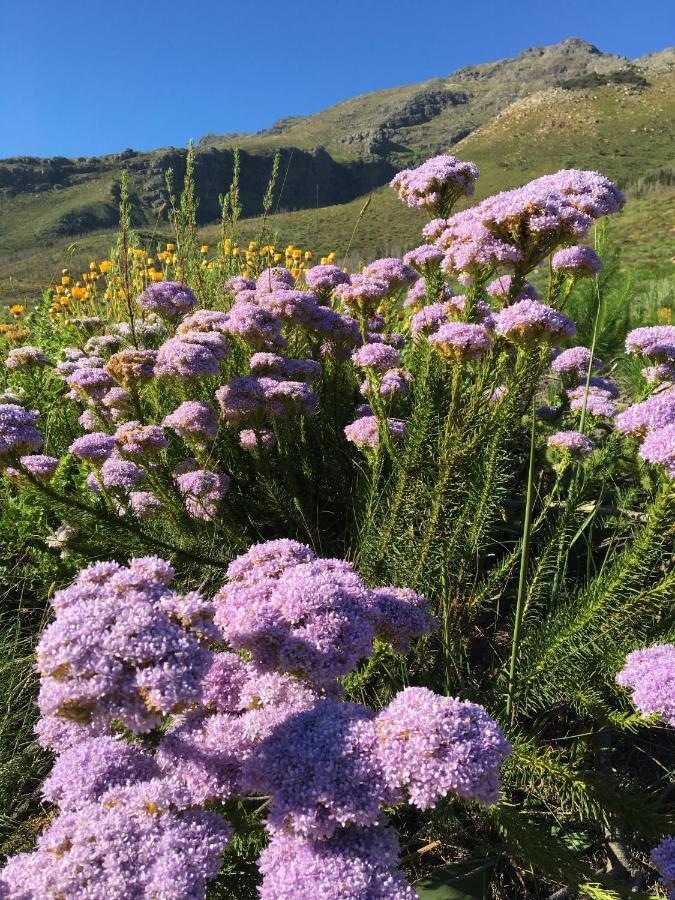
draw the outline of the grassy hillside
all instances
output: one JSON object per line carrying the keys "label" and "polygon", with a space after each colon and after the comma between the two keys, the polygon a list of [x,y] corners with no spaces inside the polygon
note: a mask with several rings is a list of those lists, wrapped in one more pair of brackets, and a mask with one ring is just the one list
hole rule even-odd
{"label": "grassy hillside", "polygon": [[[626,241],[628,261],[659,272],[668,270],[673,253],[671,225],[675,176],[675,71],[670,50],[638,61],[640,83],[610,80],[634,72],[625,61],[571,40],[550,48],[533,48],[512,60],[461,69],[448,78],[377,92],[348,100],[313,116],[281,121],[264,133],[237,138],[240,145],[255,155],[244,158],[242,178],[266,179],[273,147],[299,148],[296,159],[291,154],[279,180],[285,182],[281,206],[292,206],[302,172],[292,170],[303,151],[303,165],[310,164],[319,145],[330,149],[321,159],[325,179],[341,178],[333,160],[362,157],[365,165],[380,165],[371,153],[373,141],[390,162],[401,165],[450,146],[459,157],[477,162],[481,170],[476,198],[524,183],[531,178],[566,167],[596,168],[626,188],[633,199],[614,227]],[[91,259],[105,257],[114,237],[116,180],[123,165],[129,169],[138,225],[148,234],[163,240],[169,229],[161,210],[162,165],[180,166],[182,150],[117,157],[65,162],[73,173],[54,188],[0,193],[0,303],[33,298],[66,264],[76,272]],[[351,242],[348,264],[377,255],[398,252],[416,244],[424,215],[404,207],[386,186],[372,191],[372,201]],[[276,213],[270,223],[280,243],[293,241],[322,254],[332,249],[344,255],[367,194],[347,203]],[[209,167],[202,210],[226,187],[226,173],[215,171],[214,148],[224,142],[217,137],[208,137],[198,158],[203,173]],[[261,221],[248,217],[240,225],[241,241],[257,236]],[[31,164],[20,160],[5,168],[5,179],[26,170],[31,178]],[[206,225],[203,238],[210,243],[217,241],[217,225]],[[455,137],[468,122],[472,132],[456,143]],[[258,204],[249,199],[244,212],[250,214]],[[549,86],[563,82],[578,85],[573,89]],[[455,99],[443,108],[446,94]]]}

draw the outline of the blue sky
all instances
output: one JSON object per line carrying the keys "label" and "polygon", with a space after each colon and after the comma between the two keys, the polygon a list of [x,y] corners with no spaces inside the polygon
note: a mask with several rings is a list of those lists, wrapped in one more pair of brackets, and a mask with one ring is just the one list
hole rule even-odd
{"label": "blue sky", "polygon": [[574,34],[590,41],[602,50],[634,57],[675,43],[675,7],[672,0],[464,0],[348,0],[281,3],[204,0],[147,2],[123,0],[107,5],[81,0],[4,0],[0,16],[3,38],[0,48],[0,155],[76,156],[171,145],[180,146],[207,133],[258,130],[281,116],[311,113],[355,94],[447,74],[459,66],[511,56],[528,46],[554,43]]}

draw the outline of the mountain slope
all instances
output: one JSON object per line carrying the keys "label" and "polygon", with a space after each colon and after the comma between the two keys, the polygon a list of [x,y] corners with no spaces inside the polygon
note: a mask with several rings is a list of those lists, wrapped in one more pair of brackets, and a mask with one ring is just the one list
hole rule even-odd
{"label": "mountain slope", "polygon": [[[320,251],[345,248],[366,194],[375,191],[373,201],[351,245],[355,257],[404,248],[417,241],[422,215],[403,207],[385,185],[399,168],[449,148],[462,158],[476,161],[481,169],[477,197],[513,186],[545,172],[571,166],[597,168],[626,187],[645,180],[669,184],[675,171],[675,50],[665,50],[634,61],[604,53],[576,38],[551,47],[530,48],[512,59],[459,69],[447,77],[351,98],[312,116],[286,119],[255,135],[207,136],[197,148],[195,173],[200,219],[212,239],[216,231],[207,225],[218,218],[218,197],[230,184],[234,143],[241,147],[244,215],[258,212],[276,149],[282,154],[276,202],[280,211],[272,220],[283,240],[305,241]],[[105,254],[116,221],[119,177],[123,167],[129,171],[136,226],[158,233],[167,231],[165,172],[172,168],[177,192],[181,188],[186,151],[170,148],[146,153],[129,152],[98,158],[40,160],[26,157],[0,161],[0,297],[11,299],[29,296],[44,282],[46,272],[62,261],[74,239],[78,246],[71,253],[73,267],[91,253]],[[242,235],[255,234],[256,221],[242,224]]]}

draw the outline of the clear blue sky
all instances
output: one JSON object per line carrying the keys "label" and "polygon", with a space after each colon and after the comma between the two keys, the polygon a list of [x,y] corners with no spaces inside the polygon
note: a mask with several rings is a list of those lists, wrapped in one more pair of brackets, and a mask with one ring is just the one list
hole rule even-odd
{"label": "clear blue sky", "polygon": [[605,51],[634,57],[675,43],[675,5],[672,0],[383,0],[298,0],[272,3],[267,0],[161,0],[157,2],[122,0],[107,4],[91,0],[1,0],[0,25],[3,37],[0,47],[0,155],[74,156],[184,144],[207,133],[258,130],[281,116],[311,113],[355,94],[447,74],[459,66],[511,56],[529,46],[553,43],[573,35],[586,39]]}

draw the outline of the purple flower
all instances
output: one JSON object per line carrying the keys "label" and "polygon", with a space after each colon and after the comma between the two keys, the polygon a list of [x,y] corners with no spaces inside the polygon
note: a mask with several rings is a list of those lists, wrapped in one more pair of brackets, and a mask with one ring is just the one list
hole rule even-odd
{"label": "purple flower", "polygon": [[14,856],[0,874],[0,892],[7,897],[119,898],[126,897],[187,897],[204,900],[207,882],[218,874],[223,851],[233,831],[220,816],[212,812],[180,811],[166,798],[170,792],[165,783],[157,779],[122,788],[113,788],[102,796],[100,803],[88,803],[75,811],[62,813],[40,836],[36,851]]}
{"label": "purple flower", "polygon": [[181,404],[168,416],[163,420],[163,425],[172,429],[187,441],[193,441],[202,447],[216,438],[218,427],[218,414],[216,410],[211,404],[200,401],[186,401]]}
{"label": "purple flower", "polygon": [[179,490],[184,497],[187,510],[193,518],[209,521],[215,518],[219,503],[228,491],[230,484],[230,480],[228,476],[214,472],[198,469],[179,475],[176,480]]}
{"label": "purple flower", "polygon": [[192,330],[181,330],[174,339],[185,344],[193,344],[201,346],[209,350],[218,361],[222,360],[226,357],[228,349],[228,344],[227,340],[223,334],[217,331]]}
{"label": "purple flower", "polygon": [[27,345],[10,350],[5,360],[5,365],[8,369],[31,368],[38,368],[52,365],[50,360],[40,348]]}
{"label": "purple flower", "polygon": [[555,356],[551,363],[551,370],[562,376],[567,378],[582,379],[586,377],[588,373],[589,367],[594,370],[600,369],[603,365],[601,360],[591,356],[590,350],[583,346],[575,346],[562,351]]}
{"label": "purple flower", "polygon": [[[205,309],[198,309],[195,312],[183,319],[176,329],[176,336],[186,333],[203,332],[207,333],[212,332],[219,332],[225,335],[228,318],[228,314],[220,311]],[[241,279],[244,281],[250,281],[247,279]],[[229,279],[232,281],[236,279]]]}
{"label": "purple flower", "polygon": [[432,245],[424,244],[404,254],[403,263],[423,275],[428,275],[438,269],[443,258],[443,252],[439,249]]}
{"label": "purple flower", "polygon": [[131,511],[134,516],[141,519],[150,517],[157,513],[162,507],[162,503],[153,493],[146,491],[133,491],[128,494],[127,500]]}
{"label": "purple flower", "polygon": [[41,480],[48,480],[53,477],[61,461],[54,457],[46,455],[25,455],[20,457],[20,463],[26,469],[35,477]]}
{"label": "purple flower", "polygon": [[284,348],[288,345],[281,333],[281,322],[268,310],[260,307],[253,303],[237,301],[228,313],[228,319],[226,329],[227,334],[238,337],[250,345],[258,349],[267,349]]}
{"label": "purple flower", "polygon": [[351,358],[353,363],[363,368],[372,370],[379,373],[383,373],[388,370],[396,368],[400,366],[401,358],[400,352],[396,349],[386,344],[380,343],[367,343],[353,353]]}
{"label": "purple flower", "polygon": [[573,277],[593,277],[602,269],[602,261],[592,248],[581,246],[571,246],[558,251],[552,256],[551,264],[553,269]]}
{"label": "purple flower", "polygon": [[197,299],[188,286],[166,280],[149,285],[141,294],[136,301],[142,308],[160,313],[170,318],[175,318],[188,312],[197,305]]}
{"label": "purple flower", "polygon": [[389,785],[406,793],[410,803],[421,809],[430,808],[441,797],[451,792],[462,799],[472,799],[487,804],[496,803],[499,797],[499,768],[512,749],[500,727],[478,704],[437,695],[425,688],[418,687],[402,690],[377,717],[374,724],[378,740],[374,750]]}
{"label": "purple flower", "polygon": [[223,286],[224,293],[229,294],[236,294],[243,290],[254,290],[256,286],[255,280],[241,276],[233,276],[227,280]]}
{"label": "purple flower", "polygon": [[447,324],[448,318],[445,312],[445,304],[441,303],[435,303],[423,307],[411,317],[410,324],[411,335],[416,336],[422,334],[434,334],[443,324]]}
{"label": "purple flower", "polygon": [[392,293],[408,286],[417,281],[419,276],[415,271],[396,257],[378,259],[368,264],[363,270],[363,276],[377,279],[387,283],[388,292]]}
{"label": "purple flower", "polygon": [[257,430],[251,429],[243,429],[239,435],[239,444],[242,449],[248,452],[256,451],[263,452],[273,449],[277,445],[277,440],[275,434],[267,428],[261,428]]}
{"label": "purple flower", "polygon": [[675,479],[675,422],[660,428],[649,431],[639,451],[639,455],[646,461],[663,466],[671,479]]}
{"label": "purple flower", "polygon": [[568,392],[568,395],[574,395],[569,408],[574,412],[580,412],[585,408],[587,413],[593,416],[599,417],[612,418],[617,415],[617,408],[610,398],[610,395],[608,391],[591,387],[586,391],[585,385],[581,385],[574,391]]}
{"label": "purple flower", "polygon": [[658,644],[651,647],[634,651],[628,654],[624,668],[616,676],[617,684],[632,690],[632,700],[637,709],[643,714],[648,716],[657,713],[666,724],[675,727],[675,646],[671,644]]}
{"label": "purple flower", "polygon": [[321,366],[317,361],[306,359],[294,359],[270,353],[260,352],[253,355],[249,362],[250,370],[256,374],[271,375],[298,381],[305,381],[310,383],[316,380],[321,374]]}
{"label": "purple flower", "polygon": [[430,613],[427,599],[410,589],[391,587],[383,587],[372,590],[372,599],[374,606],[375,625],[378,636],[391,644],[398,653],[406,653],[414,642],[425,634],[438,627],[438,622]]}
{"label": "purple flower", "polygon": [[97,801],[112,787],[126,786],[138,781],[146,781],[158,775],[159,771],[151,756],[140,747],[111,736],[88,737],[63,752],[57,759],[51,773],[42,786],[42,795],[46,800],[59,806],[62,811],[76,810],[85,804]]}
{"label": "purple flower", "polygon": [[245,420],[252,416],[260,414],[265,410],[265,394],[259,378],[251,376],[236,376],[216,391],[216,397],[224,417],[230,423],[237,423]]}
{"label": "purple flower", "polygon": [[429,159],[414,170],[407,169],[398,173],[390,183],[397,191],[401,200],[409,206],[434,210],[447,214],[455,200],[463,196],[468,197],[473,194],[474,186],[479,174],[479,169],[472,163],[465,163],[450,155],[440,155]]}
{"label": "purple flower", "polygon": [[627,353],[641,355],[664,361],[675,360],[675,325],[663,325],[637,328],[631,331],[626,338],[625,345]]}
{"label": "purple flower", "polygon": [[655,366],[649,366],[642,369],[641,374],[649,384],[659,385],[664,384],[674,385],[675,381],[675,361],[670,361],[665,363],[661,363]]}
{"label": "purple flower", "polygon": [[276,416],[282,417],[288,414],[303,414],[311,416],[317,413],[320,398],[306,383],[297,381],[288,381],[265,378],[261,378],[260,381],[262,385],[266,402],[267,411]]}
{"label": "purple flower", "polygon": [[675,837],[669,836],[664,838],[654,850],[650,853],[650,860],[652,864],[657,870],[660,876],[663,885],[669,892],[669,900],[674,900],[675,896]]}
{"label": "purple flower", "polygon": [[496,332],[517,343],[528,345],[535,344],[540,341],[555,342],[573,337],[576,331],[576,326],[571,319],[548,306],[539,302],[527,299],[519,301],[499,312],[496,317]]}
{"label": "purple flower", "polygon": [[[379,445],[380,431],[380,424],[377,418],[371,415],[362,415],[343,429],[347,439],[361,449],[374,449]],[[388,418],[385,425],[392,440],[399,439],[405,435],[406,431],[404,423],[398,419]]]}
{"label": "purple flower", "polygon": [[258,292],[265,293],[270,293],[279,289],[294,289],[296,280],[292,273],[288,269],[281,267],[272,267],[264,270],[258,277],[255,283],[255,287]]}
{"label": "purple flower", "polygon": [[565,454],[572,456],[580,457],[589,455],[593,450],[595,445],[591,440],[581,433],[574,431],[561,431],[549,436],[547,443],[548,446]]}
{"label": "purple flower", "polygon": [[191,378],[217,376],[219,372],[219,364],[218,359],[208,347],[200,343],[192,343],[183,341],[180,336],[168,340],[162,344],[157,353],[155,372],[156,376],[165,376],[183,378]]}
{"label": "purple flower", "polygon": [[661,393],[655,394],[643,401],[629,407],[617,416],[616,426],[619,431],[635,436],[647,434],[675,422],[675,389],[670,388]]}
{"label": "purple flower", "polygon": [[72,586],[55,594],[52,601],[57,617],[43,632],[37,648],[37,665],[42,677],[38,703],[43,716],[58,715],[82,724],[95,723],[104,726],[119,720],[134,732],[148,731],[160,723],[162,716],[196,702],[200,696],[200,680],[210,663],[210,654],[201,649],[198,642],[173,623],[159,603],[168,593],[173,571],[167,563],[153,556],[132,560],[127,568],[113,563],[99,564],[82,571]]}
{"label": "purple flower", "polygon": [[[379,392],[382,397],[389,398],[396,396],[402,397],[409,395],[409,383],[413,377],[408,372],[400,368],[396,368],[387,371],[382,377],[379,384]],[[368,381],[364,382],[366,389],[368,386]]]}
{"label": "purple flower", "polygon": [[134,489],[137,484],[145,477],[145,473],[143,469],[134,463],[112,455],[102,464],[100,471],[100,477],[104,487],[108,489],[117,488],[122,490],[126,493]]}
{"label": "purple flower", "polygon": [[159,425],[143,425],[135,420],[119,425],[115,433],[114,438],[117,447],[122,454],[132,456],[146,456],[155,454],[165,448],[168,444],[164,431]]}
{"label": "purple flower", "polygon": [[383,299],[387,296],[390,291],[388,283],[383,280],[362,274],[351,275],[348,283],[338,285],[334,291],[334,297],[345,305],[348,310],[357,312],[363,315],[369,315],[373,313]]}
{"label": "purple flower", "polygon": [[21,406],[13,403],[0,403],[0,466],[5,464],[7,460],[18,455],[40,450],[43,443],[42,436],[37,426],[39,419],[39,414],[25,409]]}
{"label": "purple flower", "polygon": [[309,710],[290,717],[256,747],[245,764],[242,779],[243,787],[249,791],[272,796],[266,825],[273,833],[288,832],[306,838],[327,839],[338,829],[347,825],[366,826],[380,824],[383,818],[381,806],[394,804],[399,798],[397,789],[389,786],[373,753],[375,738],[371,724],[375,714],[365,707],[352,703],[321,700]]}
{"label": "purple flower", "polygon": [[273,669],[293,673],[321,686],[330,684],[352,671],[358,661],[371,653],[374,633],[369,610],[370,595],[350,563],[329,559],[295,563],[297,551],[291,544],[291,562],[286,565],[282,559],[269,561],[267,571],[280,571],[277,576],[264,576],[262,571],[255,571],[254,580],[245,576],[229,580],[215,597],[217,609],[216,620],[233,649],[247,650],[255,664],[265,671]]}
{"label": "purple flower", "polygon": [[280,539],[252,545],[247,552],[239,556],[229,564],[226,574],[229,582],[233,581],[252,584],[260,580],[273,579],[278,577],[286,570],[297,565],[315,560],[316,556],[310,548],[296,541],[285,539]]}
{"label": "purple flower", "polygon": [[66,380],[68,385],[78,393],[94,400],[101,400],[103,397],[111,388],[116,386],[114,380],[104,370],[97,368],[77,368]]}
{"label": "purple flower", "polygon": [[109,435],[98,432],[93,432],[76,439],[69,447],[69,452],[81,459],[96,462],[102,461],[110,457],[115,447],[115,438]]}
{"label": "purple flower", "polygon": [[447,219],[443,218],[436,218],[427,223],[422,230],[422,236],[428,241],[436,241],[447,228]]}
{"label": "purple flower", "polygon": [[370,900],[415,900],[417,894],[405,881],[399,870],[399,847],[395,832],[391,829],[382,827],[360,828],[351,827],[337,830],[330,839],[319,841],[303,838],[282,832],[274,833],[266,849],[262,851],[258,864],[264,879],[258,890],[261,900],[354,900],[361,897]]}
{"label": "purple flower", "polygon": [[452,359],[463,360],[473,360],[478,359],[486,354],[492,346],[492,339],[490,333],[484,325],[480,324],[457,322],[451,322],[442,326],[433,334],[429,338],[430,345],[444,356]]}
{"label": "purple flower", "polygon": [[304,272],[304,279],[307,286],[310,290],[317,291],[327,291],[331,290],[340,284],[346,284],[349,280],[349,276],[345,273],[337,266],[328,264],[323,264],[312,267]]}
{"label": "purple flower", "polygon": [[490,283],[487,288],[487,292],[489,296],[497,298],[501,303],[505,305],[513,301],[528,299],[536,301],[540,299],[539,295],[533,285],[526,281],[522,283],[516,295],[512,297],[512,290],[514,286],[514,280],[512,275],[505,274],[500,276]]}

